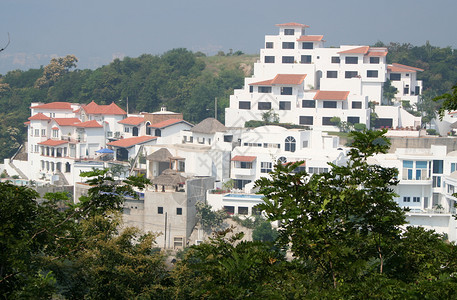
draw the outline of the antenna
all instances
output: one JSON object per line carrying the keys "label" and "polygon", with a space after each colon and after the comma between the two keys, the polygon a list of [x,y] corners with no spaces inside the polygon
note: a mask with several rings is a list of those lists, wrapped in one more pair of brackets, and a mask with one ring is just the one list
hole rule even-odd
{"label": "antenna", "polygon": [[0,53],[1,52],[7,48],[9,46],[10,42],[10,35],[8,32],[8,43],[7,43],[5,47],[4,45],[4,47],[0,49]]}

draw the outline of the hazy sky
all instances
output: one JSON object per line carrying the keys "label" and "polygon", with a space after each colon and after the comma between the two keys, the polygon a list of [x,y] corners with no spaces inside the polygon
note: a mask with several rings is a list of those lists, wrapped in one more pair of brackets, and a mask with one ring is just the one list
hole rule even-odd
{"label": "hazy sky", "polygon": [[342,44],[359,45],[371,45],[377,41],[390,42],[406,42],[420,46],[428,40],[434,46],[457,48],[457,0],[385,0],[381,1],[353,0],[340,1],[320,0],[311,1],[303,0],[223,0],[123,0],[0,0],[0,49],[6,44],[9,31],[12,41],[7,49],[0,53],[0,75],[15,69],[37,68],[48,63],[51,57],[73,54],[79,58],[78,68],[93,68],[109,63],[113,58],[127,56],[136,57],[144,53],[160,54],[173,48],[182,47],[212,55],[221,50],[227,52],[230,48],[257,55],[263,44],[265,34],[277,34],[276,23],[297,22],[309,25],[308,34],[323,34],[327,46],[337,46]]}

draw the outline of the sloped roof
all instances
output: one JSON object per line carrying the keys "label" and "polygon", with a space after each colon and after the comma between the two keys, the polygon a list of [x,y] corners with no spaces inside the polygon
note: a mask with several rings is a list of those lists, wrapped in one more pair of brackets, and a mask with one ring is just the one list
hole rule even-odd
{"label": "sloped roof", "polygon": [[262,81],[260,82],[252,83],[249,85],[298,85],[302,83],[306,77],[308,75],[304,74],[278,74],[271,80]]}
{"label": "sloped roof", "polygon": [[358,47],[351,49],[343,51],[337,52],[340,54],[366,54],[368,51],[370,47],[368,46],[361,46],[363,47]]}
{"label": "sloped roof", "polygon": [[88,121],[77,124],[75,124],[76,127],[85,128],[102,128],[103,126],[95,120],[90,120],[92,121]]}
{"label": "sloped roof", "polygon": [[300,36],[299,40],[298,38],[297,41],[300,42],[307,42],[321,41],[323,39],[323,35],[306,35],[304,36]]}
{"label": "sloped roof", "polygon": [[48,146],[56,146],[68,143],[68,141],[60,140],[53,140],[49,139],[43,142],[38,143],[38,144]]}
{"label": "sloped roof", "polygon": [[169,169],[167,169],[162,172],[162,174],[151,180],[152,184],[162,185],[167,186],[176,186],[179,184],[185,183],[186,182],[186,178],[181,175],[177,172],[173,170]]}
{"label": "sloped roof", "polygon": [[29,117],[28,120],[52,120],[50,119],[52,118],[48,117],[42,113],[38,113],[33,116]]}
{"label": "sloped roof", "polygon": [[67,102],[52,102],[50,103],[42,104],[40,105],[32,106],[29,108],[37,109],[35,108],[44,109],[58,109],[71,110],[71,103]]}
{"label": "sloped roof", "polygon": [[24,122],[25,125],[28,125],[32,122],[29,121]]}
{"label": "sloped roof", "polygon": [[349,91],[318,91],[315,95],[313,99],[316,100],[347,100],[348,94],[349,96]]}
{"label": "sloped roof", "polygon": [[404,73],[414,73],[417,71],[425,71],[422,69],[413,67],[396,63],[392,63],[394,64],[388,66],[388,70],[391,72]]}
{"label": "sloped roof", "polygon": [[161,162],[169,162],[170,158],[172,158],[173,157],[169,150],[165,148],[162,148],[158,150],[147,156],[147,160],[151,160]]}
{"label": "sloped roof", "polygon": [[223,132],[227,131],[227,128],[220,122],[214,118],[207,118],[202,121],[189,130],[192,132],[210,134],[218,132]]}
{"label": "sloped roof", "polygon": [[238,155],[234,157],[230,160],[234,161],[247,162],[251,162],[255,161],[257,157],[255,156],[246,156]]}
{"label": "sloped roof", "polygon": [[309,28],[309,26],[308,25],[292,22],[288,22],[290,23],[276,24],[276,26],[281,27],[298,27]]}
{"label": "sloped roof", "polygon": [[116,147],[127,148],[131,147],[135,145],[144,143],[157,139],[157,137],[147,136],[137,136],[139,137],[134,137],[121,139],[113,142],[107,143],[107,145]]}
{"label": "sloped roof", "polygon": [[388,49],[384,47],[370,47],[368,51],[367,56],[386,56],[388,53]]}
{"label": "sloped roof", "polygon": [[126,115],[127,113],[122,109],[114,103],[114,102],[108,105],[98,105],[93,101],[88,104],[81,107],[87,114],[94,114],[115,115]]}
{"label": "sloped roof", "polygon": [[128,125],[138,125],[145,121],[145,119],[144,117],[140,117],[130,116],[118,122],[118,123]]}
{"label": "sloped roof", "polygon": [[176,124],[181,123],[185,123],[191,126],[193,126],[192,124],[182,119],[169,119],[161,122],[155,123],[148,126],[148,127],[155,128],[163,128]]}
{"label": "sloped roof", "polygon": [[72,126],[76,124],[81,123],[81,121],[77,118],[53,118],[53,119],[58,125],[63,126]]}

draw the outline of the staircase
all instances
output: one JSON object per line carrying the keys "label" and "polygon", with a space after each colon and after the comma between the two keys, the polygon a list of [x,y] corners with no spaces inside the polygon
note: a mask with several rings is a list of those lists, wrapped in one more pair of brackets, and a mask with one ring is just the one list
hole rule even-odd
{"label": "staircase", "polygon": [[18,168],[14,165],[12,161],[10,161],[9,164],[9,166],[17,172],[21,178],[26,179],[28,179],[28,177]]}

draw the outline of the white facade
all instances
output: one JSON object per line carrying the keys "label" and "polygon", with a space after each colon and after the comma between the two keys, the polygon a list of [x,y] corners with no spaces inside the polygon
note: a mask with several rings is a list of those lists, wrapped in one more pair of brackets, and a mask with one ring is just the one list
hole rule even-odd
{"label": "white facade", "polygon": [[[278,24],[279,34],[265,37],[265,48],[260,50],[260,61],[254,65],[254,76],[246,79],[244,88],[234,92],[230,99],[230,107],[226,109],[226,125],[243,127],[247,120],[262,120],[262,114],[270,110],[278,114],[279,122],[304,125],[321,130],[335,130],[336,128],[330,120],[334,116],[352,124],[361,123],[369,126],[370,111],[367,102],[382,103],[383,85],[389,77],[398,91],[396,96],[397,100],[406,100],[413,104],[418,101],[418,95],[422,89],[421,82],[416,80],[416,72],[421,70],[416,68],[400,65],[388,66],[386,61],[387,49],[364,46],[343,46],[335,48],[324,48],[323,35],[305,35],[306,25],[294,23]],[[403,126],[414,126],[414,120],[404,117],[402,121]],[[401,117],[397,112],[396,118]],[[303,79],[296,79],[301,75]]]}

